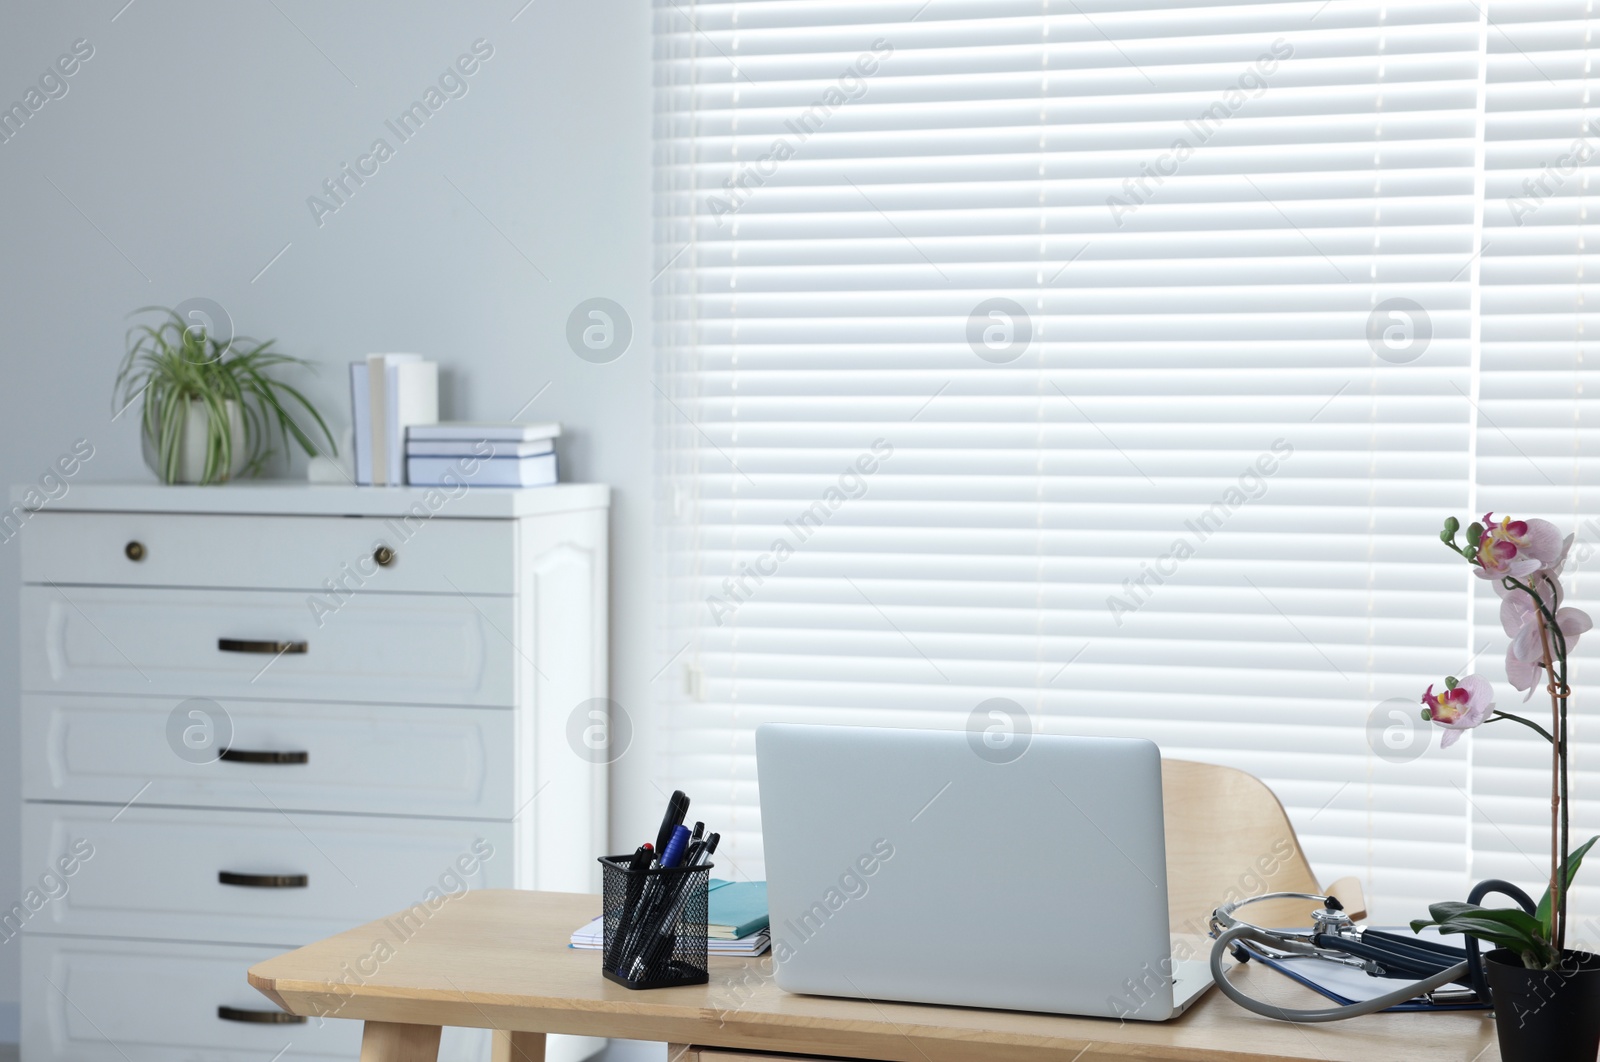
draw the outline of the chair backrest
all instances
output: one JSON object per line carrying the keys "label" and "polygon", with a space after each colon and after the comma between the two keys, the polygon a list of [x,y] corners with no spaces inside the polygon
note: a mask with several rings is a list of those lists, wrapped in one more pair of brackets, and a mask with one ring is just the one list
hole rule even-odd
{"label": "chair backrest", "polygon": [[[1203,933],[1213,910],[1225,903],[1278,891],[1319,893],[1319,886],[1281,803],[1267,786],[1255,777],[1238,769],[1164,758],[1162,766],[1170,916],[1173,933]],[[1303,901],[1271,901],[1253,906],[1240,915],[1253,923],[1271,926],[1309,925],[1310,903]]]}

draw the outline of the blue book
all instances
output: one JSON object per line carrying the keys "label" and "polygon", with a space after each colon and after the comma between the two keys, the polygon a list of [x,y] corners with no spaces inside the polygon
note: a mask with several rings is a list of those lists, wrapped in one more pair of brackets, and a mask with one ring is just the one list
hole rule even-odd
{"label": "blue book", "polygon": [[721,940],[740,939],[768,928],[769,920],[766,882],[734,882],[712,879],[709,884],[707,938]]}

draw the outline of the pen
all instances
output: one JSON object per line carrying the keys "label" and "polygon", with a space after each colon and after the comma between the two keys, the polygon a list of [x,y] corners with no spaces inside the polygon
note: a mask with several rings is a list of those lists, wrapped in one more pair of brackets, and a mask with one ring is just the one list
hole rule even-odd
{"label": "pen", "polygon": [[650,865],[652,858],[652,845],[647,841],[636,850],[627,867],[625,898],[613,939],[613,951],[607,958],[608,965],[620,957],[616,952],[625,940],[634,921],[639,900],[645,884],[644,870]]}
{"label": "pen", "polygon": [[[647,976],[653,967],[668,953],[680,919],[695,891],[686,881],[681,884],[679,892],[641,948],[638,955],[630,966],[630,977],[637,979]],[[718,834],[712,833],[700,853],[700,860],[702,865],[715,850],[720,838]]]}
{"label": "pen", "polygon": [[673,829],[671,836],[661,857],[661,867],[666,868],[676,867],[681,863],[690,838],[690,829],[680,824]]}
{"label": "pen", "polygon": [[[620,956],[622,967],[627,968],[629,959],[635,956],[663,911],[669,909],[676,899],[680,886],[679,876],[656,875],[649,877],[639,908],[639,916],[632,920],[630,932]],[[670,838],[661,853],[659,862],[651,869],[672,869],[681,864],[689,842],[691,830],[680,822],[672,828]],[[674,807],[679,804],[674,798]]]}
{"label": "pen", "polygon": [[[674,870],[686,870],[699,862],[702,849],[706,848],[706,841],[688,841],[684,844],[677,843],[691,837],[690,828],[680,825],[672,834],[672,840],[667,841],[667,854],[661,860],[662,867]],[[678,904],[678,897],[688,885],[689,876],[684,873],[662,876],[651,918],[642,925],[642,932],[647,937],[658,918],[667,919]]]}
{"label": "pen", "polygon": [[[633,945],[623,953],[624,966],[628,957],[637,953],[644,945],[653,926],[657,925],[660,918],[674,907],[682,887],[683,875],[660,875],[651,884],[645,917],[637,921],[638,930],[634,935]],[[689,843],[690,829],[680,823],[674,829],[660,860],[660,868],[664,870],[681,867]]]}
{"label": "pen", "polygon": [[[689,869],[695,867],[702,861],[705,842],[701,840],[692,840],[688,845],[685,855],[678,864],[679,868]],[[669,883],[667,893],[661,901],[665,908],[670,911],[677,902],[679,894],[688,884],[689,875],[676,875],[676,880]]]}
{"label": "pen", "polygon": [[720,842],[720,833],[711,833],[707,839],[700,853],[700,864],[706,863],[715,852]]}
{"label": "pen", "polygon": [[607,955],[607,964],[624,977],[638,965],[638,953],[649,941],[650,927],[660,925],[661,916],[677,904],[681,884],[656,871],[680,865],[688,853],[691,838],[697,839],[704,829],[703,823],[696,823],[693,831],[683,825],[690,805],[690,798],[682,790],[675,790],[670,796],[653,849],[649,844],[641,847],[657,857],[653,860],[646,858],[646,866],[638,876],[643,879],[635,898],[633,880],[629,881],[629,895],[632,900],[625,908],[626,922],[619,924],[616,938],[617,952]]}

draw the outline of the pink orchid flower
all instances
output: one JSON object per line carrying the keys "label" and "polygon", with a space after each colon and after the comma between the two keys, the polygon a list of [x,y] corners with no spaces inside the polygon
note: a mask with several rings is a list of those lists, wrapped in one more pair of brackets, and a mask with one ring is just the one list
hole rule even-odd
{"label": "pink orchid flower", "polygon": [[[1516,689],[1525,691],[1524,701],[1528,700],[1539,683],[1544,651],[1543,639],[1540,632],[1538,611],[1529,595],[1522,591],[1503,596],[1500,613],[1503,628],[1512,640],[1507,652],[1506,667],[1508,679]],[[1591,618],[1581,609],[1560,606],[1564,591],[1555,575],[1539,578],[1533,583],[1546,607],[1553,612],[1557,625],[1564,636],[1569,654],[1575,648],[1580,635],[1589,631],[1593,625]]]}
{"label": "pink orchid flower", "polygon": [[1433,722],[1445,729],[1440,746],[1447,749],[1458,741],[1462,733],[1487,721],[1494,710],[1492,685],[1475,674],[1461,679],[1456,686],[1436,695],[1431,684],[1421,700]]}
{"label": "pink orchid flower", "polygon": [[1556,526],[1548,521],[1536,519],[1521,521],[1505,517],[1497,523],[1492,512],[1483,517],[1484,530],[1479,543],[1477,575],[1489,579],[1500,593],[1506,594],[1502,581],[1506,576],[1523,581],[1536,572],[1557,566],[1564,560],[1567,545]]}

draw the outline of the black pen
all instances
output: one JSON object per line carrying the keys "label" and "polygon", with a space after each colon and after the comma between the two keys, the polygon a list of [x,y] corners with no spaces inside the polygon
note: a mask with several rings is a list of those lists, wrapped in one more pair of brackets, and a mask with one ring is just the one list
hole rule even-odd
{"label": "black pen", "polygon": [[[662,909],[669,910],[676,904],[678,895],[688,876],[680,874],[663,878],[661,890],[657,900],[658,910]],[[688,842],[671,865],[672,868],[692,868],[698,862],[705,843],[703,840],[693,840]],[[689,832],[685,828],[681,834],[678,829],[674,831],[674,842],[669,843],[669,856],[673,844],[678,838]],[[703,823],[696,823],[696,829],[703,829]]]}
{"label": "black pen", "polygon": [[636,849],[627,867],[625,899],[613,937],[612,952],[606,959],[608,968],[621,959],[616,950],[624,943],[635,918],[637,905],[645,883],[644,871],[649,867],[652,859],[652,846],[647,842]]}
{"label": "black pen", "polygon": [[[650,926],[645,926],[645,937],[631,963],[626,963],[631,972],[625,975],[636,980],[649,975],[652,968],[672,952],[672,940],[677,934],[678,925],[695,892],[686,879],[677,884],[679,889],[651,933]],[[690,859],[683,860],[684,867],[697,867],[707,862],[717,849],[717,845],[722,839],[721,833],[712,833]]]}
{"label": "black pen", "polygon": [[[660,850],[659,859],[651,864],[644,889],[622,951],[617,957],[621,968],[628,968],[631,960],[643,946],[650,930],[660,916],[676,900],[680,877],[666,875],[660,871],[681,866],[688,847],[687,840],[691,830],[680,823],[672,827],[670,839],[665,849]],[[681,809],[687,804],[687,798],[678,801],[679,792],[669,806],[669,818],[682,813]]]}
{"label": "black pen", "polygon": [[720,833],[711,833],[707,839],[700,853],[700,862],[703,863],[709,860],[711,856],[715,853],[720,841]]}
{"label": "black pen", "polygon": [[[688,874],[680,874],[666,884],[665,893],[660,900],[660,906],[667,910],[671,910],[676,905],[679,895],[689,878]],[[676,866],[683,868],[690,868],[696,866],[702,857],[705,842],[697,839],[689,844],[682,859]]]}
{"label": "black pen", "polygon": [[[675,936],[679,921],[693,896],[694,890],[684,881],[671,905],[656,924],[653,934],[649,934],[629,968],[633,979],[643,979],[670,951],[670,944]],[[704,864],[715,850],[720,840],[720,834],[712,833],[698,854],[699,862]]]}
{"label": "black pen", "polygon": [[[644,943],[649,926],[655,922],[654,915],[660,911],[668,885],[664,875],[647,872],[635,915],[631,920],[628,933],[621,937],[622,948],[615,968],[620,975],[628,976],[627,970],[636,962],[635,954]],[[657,859],[648,865],[652,872],[661,866],[659,859],[666,855],[667,846],[678,826],[682,825],[690,805],[690,798],[682,790],[676,790],[670,795],[654,848]]]}

